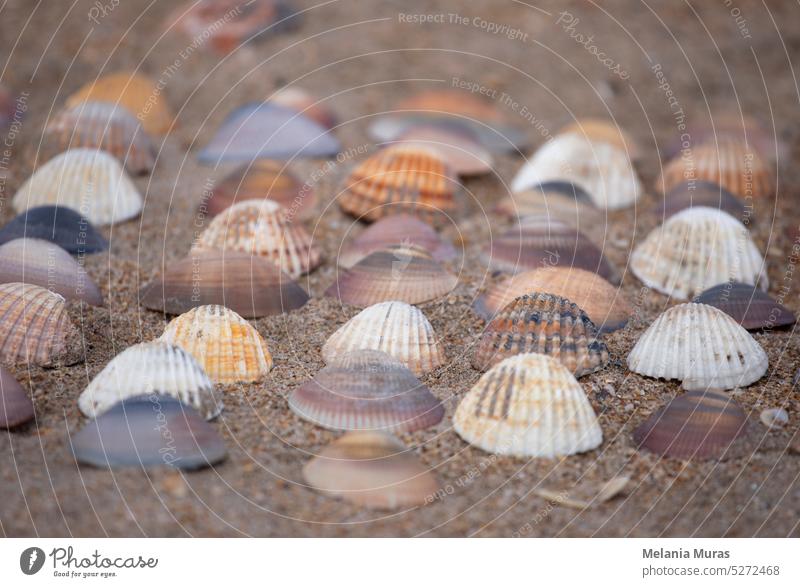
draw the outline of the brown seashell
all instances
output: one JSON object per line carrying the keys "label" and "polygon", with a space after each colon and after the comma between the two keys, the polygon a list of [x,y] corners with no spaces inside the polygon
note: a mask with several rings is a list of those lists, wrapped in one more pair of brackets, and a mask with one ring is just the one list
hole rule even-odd
{"label": "brown seashell", "polygon": [[748,215],[744,203],[726,189],[716,184],[704,181],[692,181],[688,182],[681,182],[670,189],[654,213],[663,221],[687,208],[694,207],[707,207],[720,209],[742,222]]}
{"label": "brown seashell", "polygon": [[598,330],[589,318],[577,305],[566,299],[550,294],[535,293],[521,296],[503,308],[489,323],[477,343],[472,363],[477,370],[485,371],[510,356],[527,353],[543,354],[557,359],[577,377],[591,373],[604,367],[609,362],[609,353],[604,343],[598,339]]}
{"label": "brown seashell", "polygon": [[660,455],[683,459],[714,459],[722,456],[733,441],[743,433],[747,422],[746,415],[731,397],[719,391],[709,390],[705,391],[690,391],[671,400],[664,406],[654,413],[633,432],[633,439],[638,445]]}
{"label": "brown seashell", "polygon": [[571,267],[549,267],[525,272],[510,277],[490,287],[474,301],[473,307],[478,314],[486,319],[490,319],[512,301],[525,294],[546,293],[566,298],[579,306],[599,329],[600,332],[610,332],[624,327],[633,310],[624,293],[595,273]]}
{"label": "brown seashell", "polygon": [[170,314],[181,314],[195,307],[206,305],[224,305],[248,319],[284,313],[302,307],[309,299],[308,294],[294,281],[268,260],[242,253],[196,252],[185,258],[170,264],[161,275],[143,288],[140,293],[140,302],[144,307]]}
{"label": "brown seashell", "polygon": [[412,304],[417,304],[443,297],[458,285],[458,278],[445,270],[426,250],[414,245],[394,245],[370,254],[348,270],[338,275],[337,280],[326,291],[324,295],[337,298],[343,302],[360,307],[364,307],[386,301],[400,301]]}
{"label": "brown seashell", "polygon": [[376,432],[349,432],[321,450],[319,455],[308,462],[303,469],[303,477],[315,489],[330,496],[343,498],[359,506],[382,509],[406,508],[421,505],[431,501],[439,489],[439,485],[433,474],[408,452],[405,446],[392,435]]}
{"label": "brown seashell", "polygon": [[624,130],[614,122],[598,118],[583,118],[566,125],[559,130],[557,134],[575,134],[585,138],[592,142],[598,142],[607,143],[627,153],[629,158],[633,160],[640,159],[643,153],[641,146]]}
{"label": "brown seashell", "polygon": [[583,189],[576,185],[568,182],[553,181],[540,184],[522,192],[511,194],[505,197],[495,206],[494,211],[512,219],[519,219],[529,216],[535,216],[547,219],[554,222],[566,224],[579,230],[593,227],[604,224],[604,212],[595,207],[590,198]]}
{"label": "brown seashell", "polygon": [[692,301],[715,307],[723,311],[748,330],[753,330],[779,328],[791,325],[796,322],[796,317],[792,311],[772,298],[765,292],[751,285],[738,282],[728,282],[711,287],[700,294]]}
{"label": "brown seashell", "polygon": [[4,367],[0,366],[0,429],[10,429],[23,424],[29,421],[35,417],[35,413],[33,403],[23,388],[10,372]]}
{"label": "brown seashell", "polygon": [[0,362],[11,365],[21,363],[49,367],[75,364],[81,360],[79,350],[81,335],[72,323],[67,313],[64,298],[41,287],[22,283],[9,283],[0,285]]}
{"label": "brown seashell", "polygon": [[413,125],[400,133],[393,143],[408,146],[434,150],[453,172],[462,177],[468,177],[482,175],[492,171],[493,159],[491,152],[482,146],[478,139],[467,129],[441,122],[432,122]]}
{"label": "brown seashell", "polygon": [[268,100],[291,109],[315,121],[326,129],[334,129],[337,125],[337,118],[333,111],[321,100],[304,89],[292,86],[293,87],[286,87],[276,91]]}

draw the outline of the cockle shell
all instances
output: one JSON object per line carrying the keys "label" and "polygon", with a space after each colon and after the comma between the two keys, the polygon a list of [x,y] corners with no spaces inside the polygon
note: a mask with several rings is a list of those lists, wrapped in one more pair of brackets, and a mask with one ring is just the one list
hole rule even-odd
{"label": "cockle shell", "polygon": [[527,353],[540,353],[556,358],[577,377],[596,371],[604,367],[609,361],[609,353],[604,343],[598,339],[599,334],[596,327],[585,313],[575,304],[565,298],[543,293],[534,293],[517,298],[503,308],[488,324],[477,343],[472,362],[473,366],[480,371],[485,371],[510,356]]}
{"label": "cockle shell", "polygon": [[729,316],[716,308],[701,303],[686,303],[672,307],[658,317],[639,339],[627,358],[627,365],[630,370],[649,377],[681,380],[684,389],[730,389],[747,386],[761,378],[768,369],[768,358],[765,351],[752,336]]}
{"label": "cockle shell", "polygon": [[728,213],[735,218],[744,222],[747,217],[748,211],[742,201],[723,187],[709,182],[699,181],[679,183],[669,190],[656,210],[657,217],[664,220],[687,208],[696,207],[704,207],[715,208]]}
{"label": "cockle shell", "polygon": [[165,329],[159,340],[179,346],[191,354],[214,382],[223,384],[258,381],[271,370],[273,362],[267,344],[255,328],[235,312],[222,306],[209,305],[195,308],[172,320]]}
{"label": "cockle shell", "polygon": [[[752,149],[773,162],[778,156],[788,156],[786,142],[782,140],[780,136],[776,137],[763,121],[757,117],[742,113],[734,103],[734,108],[729,111],[714,107],[713,124],[709,121],[703,121],[690,128],[691,144],[696,145],[712,143],[720,139],[732,139],[740,141],[746,141],[752,145]],[[669,160],[679,155],[686,145],[676,136],[675,140],[663,147],[662,152]]]}
{"label": "cockle shell", "polygon": [[67,313],[64,298],[41,287],[22,283],[9,283],[0,285],[0,361],[9,365],[20,363],[30,364],[48,367],[70,365],[82,360],[79,350],[81,343],[81,335],[71,321]]}
{"label": "cockle shell", "polygon": [[5,243],[18,238],[35,238],[49,241],[59,246],[71,254],[90,254],[107,250],[108,243],[102,235],[81,215],[70,208],[58,206],[42,206],[28,209],[17,216],[0,229],[0,243]]}
{"label": "cockle shell", "polygon": [[716,307],[730,316],[738,323],[748,330],[768,329],[786,327],[795,323],[796,317],[791,310],[772,298],[766,293],[750,285],[737,282],[728,282],[711,287],[698,295],[693,301]]}
{"label": "cockle shell", "polygon": [[651,232],[634,250],[630,259],[630,266],[634,275],[647,286],[680,300],[687,300],[711,286],[733,280],[757,286],[766,291],[768,283],[764,259],[758,250],[745,226],[727,213],[708,207],[697,207],[687,209],[673,216]]}
{"label": "cockle shell", "polygon": [[337,124],[337,117],[331,108],[321,99],[302,88],[295,86],[289,86],[278,90],[270,96],[269,101],[284,106],[302,114],[328,129],[333,129]]}
{"label": "cockle shell", "polygon": [[143,199],[135,185],[115,158],[106,152],[93,149],[78,148],[63,152],[40,167],[19,189],[12,200],[14,208],[20,212],[37,206],[50,205],[66,206],[82,214],[90,223],[102,225],[114,224],[137,217],[142,209]]}
{"label": "cockle shell", "polygon": [[331,364],[340,356],[351,351],[366,349],[382,351],[396,358],[408,367],[418,377],[445,364],[445,356],[430,323],[422,312],[413,306],[399,301],[390,301],[376,304],[365,309],[351,319],[330,336],[322,348],[322,354],[326,363]]}
{"label": "cockle shell", "polygon": [[359,506],[380,509],[407,508],[426,504],[431,501],[439,489],[439,484],[434,475],[415,458],[398,439],[389,434],[378,432],[350,432],[330,444],[304,466],[303,477],[310,486],[324,494],[345,499]]}
{"label": "cockle shell", "polygon": [[128,398],[155,394],[171,396],[199,411],[202,416],[208,419],[214,418],[221,412],[223,405],[215,396],[214,385],[202,368],[188,352],[177,346],[158,341],[135,344],[126,349],[110,361],[101,372],[96,375],[79,397],[78,406],[84,415],[94,418],[106,412],[119,402]]}
{"label": "cockle shell", "polygon": [[286,211],[276,202],[269,200],[246,200],[228,208],[213,219],[199,237],[193,248],[195,251],[214,250],[245,253],[265,257],[274,263],[292,277],[297,277],[312,270],[320,264],[321,254],[311,237],[299,223],[292,223]]}
{"label": "cockle shell", "polygon": [[587,193],[577,185],[567,182],[553,181],[537,185],[518,193],[509,195],[502,199],[495,207],[494,211],[511,219],[521,219],[528,216],[534,216],[547,219],[555,223],[566,224],[579,230],[585,230],[603,224],[605,212],[595,207]]}
{"label": "cockle shell", "polygon": [[630,159],[635,160],[641,158],[643,150],[639,144],[623,129],[616,123],[609,120],[597,118],[580,118],[558,130],[558,135],[573,134],[582,137],[594,143],[607,143],[627,153]]}
{"label": "cockle shell", "polygon": [[418,147],[435,151],[452,171],[462,177],[478,176],[491,172],[493,165],[493,159],[489,150],[483,147],[475,135],[466,129],[451,124],[435,123],[413,125],[399,135],[393,143],[407,146]]}
{"label": "cockle shell", "polygon": [[549,458],[592,450],[602,443],[602,432],[593,409],[583,390],[570,371],[555,359],[542,355],[530,353],[507,358],[482,376],[460,403],[454,415],[454,430],[467,442],[491,453],[521,457],[542,457]]}
{"label": "cockle shell", "polygon": [[10,429],[23,424],[29,421],[35,417],[35,413],[33,403],[23,388],[10,372],[4,367],[0,366],[0,429]]}
{"label": "cockle shell", "polygon": [[294,390],[289,398],[289,404],[292,410],[301,417],[325,428],[337,430],[381,430],[399,432],[410,432],[436,425],[444,415],[442,403],[398,360],[380,351],[359,350],[336,357],[332,364],[322,369],[317,375]]}
{"label": "cockle shell", "polygon": [[443,297],[455,288],[458,283],[458,278],[448,272],[425,250],[414,245],[394,245],[370,254],[348,270],[337,275],[337,279],[325,292],[326,296],[338,298],[342,302],[361,307],[365,307],[381,302],[396,300],[412,304],[417,304]]}

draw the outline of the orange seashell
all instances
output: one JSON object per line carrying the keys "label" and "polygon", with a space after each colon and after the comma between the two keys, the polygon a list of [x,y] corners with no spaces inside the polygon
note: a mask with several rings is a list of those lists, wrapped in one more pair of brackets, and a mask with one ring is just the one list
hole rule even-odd
{"label": "orange seashell", "polygon": [[497,109],[489,102],[478,98],[468,93],[454,90],[429,90],[417,94],[401,101],[396,106],[397,110],[417,111],[421,113],[430,115],[453,114],[485,122],[504,122],[506,118],[501,111]]}
{"label": "orange seashell", "polygon": [[600,142],[607,143],[627,153],[629,158],[634,160],[642,158],[642,148],[629,134],[614,122],[598,118],[583,118],[566,125],[559,130],[557,134],[575,134],[583,137],[592,142]]}
{"label": "orange seashell", "polygon": [[286,87],[276,91],[268,100],[294,110],[315,121],[327,129],[333,129],[337,124],[337,118],[333,111],[322,101],[302,88],[291,86],[293,87]]}
{"label": "orange seashell", "polygon": [[[775,161],[778,155],[788,155],[787,151],[788,145],[778,137],[758,118],[737,112],[719,112],[715,108],[713,126],[709,123],[702,123],[691,129],[692,144],[697,145],[705,143],[712,143],[720,139],[731,139],[748,142],[761,156],[771,161]],[[669,159],[680,156],[683,146],[681,141],[677,136],[674,141],[664,147],[663,152],[665,157]]]}
{"label": "orange seashell", "polygon": [[411,147],[415,147],[434,150],[449,167],[459,176],[466,177],[482,175],[492,171],[493,163],[493,158],[489,150],[483,147],[475,136],[467,130],[451,124],[430,122],[413,125],[401,133],[393,143]]}

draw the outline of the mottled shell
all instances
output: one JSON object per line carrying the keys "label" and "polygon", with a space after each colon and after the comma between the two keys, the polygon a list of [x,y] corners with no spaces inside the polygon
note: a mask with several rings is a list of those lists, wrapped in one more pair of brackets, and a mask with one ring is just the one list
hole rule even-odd
{"label": "mottled shell", "polygon": [[695,207],[704,207],[715,208],[727,213],[744,223],[751,211],[747,209],[742,201],[723,187],[709,182],[697,181],[679,183],[669,190],[655,211],[656,216],[664,220],[688,208]]}
{"label": "mottled shell", "polygon": [[23,424],[31,420],[35,417],[35,413],[33,403],[23,388],[10,372],[4,367],[0,366],[0,429],[10,429]]}
{"label": "mottled shell", "polygon": [[607,143],[618,149],[627,153],[630,159],[635,160],[641,158],[643,153],[641,146],[624,130],[613,121],[596,118],[580,118],[558,130],[558,135],[571,134],[580,136],[594,143]]}
{"label": "mottled shell", "polygon": [[52,242],[72,254],[90,254],[107,250],[108,242],[96,229],[77,212],[70,208],[58,206],[42,206],[29,209],[15,217],[0,229],[0,243],[5,243],[18,238],[35,238]]}
{"label": "mottled shell", "polygon": [[602,432],[592,407],[583,390],[570,372],[556,360],[540,354],[523,354],[508,358],[485,373],[466,395],[457,408],[454,417],[454,429],[465,441],[491,453],[521,457],[542,457],[549,458],[579,453],[594,449],[602,443]]}
{"label": "mottled shell", "polygon": [[177,346],[159,341],[135,344],[126,349],[110,361],[101,372],[96,375],[79,397],[78,406],[84,415],[94,418],[106,412],[120,401],[134,397],[154,394],[171,396],[194,408],[205,418],[212,419],[221,412],[223,405],[215,396],[213,383],[197,362],[188,352]]}
{"label": "mottled shell", "polygon": [[368,349],[382,351],[396,358],[408,367],[417,377],[445,364],[444,352],[430,323],[422,312],[413,306],[399,301],[392,301],[376,304],[365,309],[351,319],[330,336],[322,348],[322,354],[325,362],[329,364],[335,361],[337,357],[349,352],[361,349]]}
{"label": "mottled shell", "polygon": [[649,377],[681,380],[685,389],[730,389],[747,386],[758,380],[767,372],[768,358],[764,350],[752,336],[729,316],[720,310],[704,304],[686,303],[670,308],[656,319],[640,338],[628,356],[627,365],[630,370]]}
{"label": "mottled shell", "polygon": [[327,129],[333,129],[337,124],[337,118],[334,112],[323,100],[304,89],[294,86],[278,89],[270,98],[270,101],[294,110],[311,119]]}
{"label": "mottled shell", "polygon": [[402,132],[394,142],[410,147],[416,147],[435,151],[452,171],[462,177],[469,177],[482,175],[492,171],[493,163],[493,158],[489,150],[482,146],[476,137],[465,129],[446,124],[432,122],[414,125]]}
{"label": "mottled shell", "polygon": [[266,343],[257,330],[244,319],[233,311],[222,306],[200,306],[172,320],[165,329],[160,340],[179,346],[191,354],[215,383],[224,384],[259,381],[272,369],[272,357]]}
{"label": "mottled shell", "polygon": [[711,287],[698,295],[693,301],[716,307],[730,316],[738,323],[748,330],[768,329],[786,327],[795,323],[796,317],[791,310],[772,298],[766,293],[750,285],[737,282],[729,282]]}
{"label": "mottled shell", "polygon": [[513,193],[503,198],[495,207],[495,212],[512,219],[519,219],[530,216],[545,218],[555,223],[566,224],[579,230],[585,230],[604,225],[605,212],[595,207],[587,193],[577,185],[568,182],[552,181],[537,185],[518,193]]}
{"label": "mottled shell", "polygon": [[696,207],[687,209],[671,217],[659,227],[650,232],[643,242],[634,249],[630,259],[630,266],[634,275],[647,286],[680,300],[687,300],[711,286],[733,280],[759,286],[763,291],[767,289],[768,283],[765,262],[744,225],[728,214],[716,209],[704,207]]}
{"label": "mottled shell", "polygon": [[68,207],[82,214],[91,223],[101,225],[114,224],[137,217],[142,209],[143,199],[135,185],[115,158],[106,152],[93,149],[78,148],[63,152],[40,167],[19,189],[12,200],[14,208],[20,212],[43,205],[55,205]]}

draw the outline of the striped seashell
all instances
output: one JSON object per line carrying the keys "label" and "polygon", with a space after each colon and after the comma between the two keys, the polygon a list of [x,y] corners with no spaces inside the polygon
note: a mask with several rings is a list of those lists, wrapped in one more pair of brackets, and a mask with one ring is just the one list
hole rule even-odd
{"label": "striped seashell", "polygon": [[82,301],[95,306],[103,306],[103,298],[97,286],[87,274],[84,268],[64,250],[54,243],[34,238],[23,238],[10,241],[0,246],[0,283],[20,282],[43,287],[67,299]]}
{"label": "striped seashell", "polygon": [[602,443],[602,432],[592,407],[583,390],[572,374],[559,361],[543,355],[528,353],[507,358],[482,376],[466,395],[457,408],[454,417],[454,430],[467,442],[491,453],[521,457],[538,457],[549,458],[579,453],[594,449]]}
{"label": "striped seashell", "polygon": [[758,286],[763,290],[767,290],[768,284],[765,262],[744,225],[728,214],[716,209],[704,207],[695,207],[683,211],[673,216],[649,234],[634,250],[630,259],[630,266],[634,275],[647,286],[678,299],[687,300],[711,286],[733,280]]}
{"label": "striped seashell", "polygon": [[33,238],[45,240],[55,244],[72,254],[90,254],[108,250],[108,241],[85,219],[81,215],[70,208],[58,206],[43,206],[28,209],[15,217],[0,229],[0,243],[6,243],[19,238]]}
{"label": "striped seashell", "polygon": [[138,175],[150,173],[154,168],[156,160],[156,152],[155,147],[137,119],[126,109],[107,102],[87,102],[64,109],[49,122],[44,130],[43,147],[46,160],[73,148],[87,148],[105,151],[114,156],[131,174]]}
{"label": "striped seashell", "polygon": [[[750,115],[744,114],[739,110],[727,111],[714,108],[713,123],[704,121],[690,129],[690,134],[693,145],[713,143],[722,138],[748,142],[760,154],[774,162],[778,155],[788,155],[787,150],[788,145],[780,137],[775,135],[761,119]],[[668,160],[681,155],[686,145],[678,136],[662,148],[662,153]]]}
{"label": "striped seashell", "polygon": [[632,313],[633,309],[624,293],[595,273],[571,267],[547,267],[514,275],[490,287],[474,301],[473,307],[480,316],[489,320],[515,299],[526,294],[545,293],[566,298],[574,303],[584,311],[601,332],[610,332],[624,327]]}
{"label": "striped seashell", "polygon": [[159,340],[179,346],[191,354],[214,382],[224,384],[243,382],[253,382],[261,379],[272,369],[273,361],[268,346],[256,329],[234,311],[219,305],[209,305],[195,308],[172,320],[166,327]]}
{"label": "striped seashell", "polygon": [[106,102],[126,108],[140,122],[147,133],[155,135],[165,135],[170,129],[174,121],[174,117],[165,98],[153,80],[142,74],[130,72],[121,72],[103,76],[85,85],[67,99],[66,106],[73,107],[78,106],[86,102]]}
{"label": "striped seashell", "polygon": [[14,208],[19,212],[35,207],[46,205],[55,205],[68,207],[82,214],[91,223],[101,225],[114,224],[135,218],[141,213],[143,200],[137,188],[114,157],[104,151],[80,148],[67,151],[50,160],[41,167],[19,188],[12,201]]}
{"label": "striped seashell", "polygon": [[494,208],[495,212],[512,219],[520,219],[530,216],[544,218],[559,224],[565,224],[580,230],[604,224],[605,218],[605,213],[595,207],[587,193],[577,185],[567,182],[553,181],[534,186],[524,191],[504,197]]}
{"label": "striped seashell", "polygon": [[643,149],[629,134],[614,122],[598,118],[580,118],[558,130],[558,135],[573,134],[584,138],[594,143],[606,143],[626,153],[631,160],[636,160],[641,158],[643,154]]}
{"label": "striped seashell", "polygon": [[414,457],[398,439],[389,434],[378,432],[350,432],[330,444],[304,466],[303,477],[310,486],[326,495],[342,498],[359,506],[378,509],[407,508],[426,504],[441,489],[434,475]]}
{"label": "striped seashell", "polygon": [[289,406],[299,417],[326,428],[336,430],[381,430],[397,432],[411,432],[438,424],[444,416],[444,406],[400,361],[380,351],[359,350],[336,357],[334,362],[320,371],[314,378],[295,389],[289,397]]}
{"label": "striped seashell", "polygon": [[486,174],[491,172],[493,167],[493,158],[491,152],[481,144],[475,134],[464,128],[451,124],[431,122],[413,125],[401,133],[393,142],[408,147],[414,147],[433,150],[456,175],[463,177],[472,177]]}
{"label": "striped seashell", "polygon": [[473,367],[480,371],[485,371],[510,356],[527,353],[538,353],[550,356],[560,361],[577,377],[591,373],[603,368],[609,362],[609,354],[605,344],[598,339],[598,330],[586,314],[575,304],[565,298],[543,293],[534,293],[517,298],[503,308],[489,323],[477,343],[472,362]]}
{"label": "striped seashell", "polygon": [[600,208],[614,210],[633,206],[642,194],[642,186],[635,170],[626,152],[606,143],[594,143],[574,134],[562,134],[544,144],[520,170],[511,184],[511,189],[515,192],[520,192],[542,183],[552,181],[566,181],[578,185],[591,196],[595,205]]}
{"label": "striped seashell", "polygon": [[750,285],[737,282],[727,282],[711,287],[700,294],[692,301],[712,306],[721,310],[730,316],[747,330],[754,330],[778,328],[789,326],[796,322],[796,317],[791,310],[772,298],[766,293]]}
{"label": "striped seashell", "polygon": [[390,301],[376,304],[361,311],[331,335],[322,348],[322,355],[327,364],[335,363],[336,357],[355,350],[366,349],[382,351],[396,358],[409,368],[417,377],[444,365],[445,357],[432,326],[423,313],[413,306],[399,301]]}
{"label": "striped seashell", "polygon": [[306,90],[295,86],[281,88],[270,96],[269,101],[291,109],[313,120],[325,128],[330,129],[334,129],[337,125],[337,117],[331,108],[320,99]]}
{"label": "striped seashell", "polygon": [[732,389],[736,387],[745,387],[760,379],[768,369],[768,358],[764,350],[752,336],[729,316],[716,308],[701,303],[685,303],[670,308],[656,319],[639,339],[627,359],[628,368],[632,371],[649,377],[681,380],[684,389]]}
{"label": "striped seashell", "polygon": [[4,367],[0,366],[0,429],[11,429],[26,423],[35,418],[35,410],[32,402],[23,388],[10,372]]}
{"label": "striped seashell", "polygon": [[719,185],[702,181],[692,181],[679,183],[669,190],[655,212],[658,217],[664,220],[688,208],[695,207],[704,207],[715,208],[727,213],[745,223],[751,213],[740,199]]}
{"label": "striped seashell", "polygon": [[413,304],[417,304],[437,299],[446,295],[458,285],[458,278],[445,270],[426,250],[414,245],[394,245],[370,254],[350,269],[337,275],[337,280],[326,290],[325,295],[336,298],[345,303],[361,307],[366,307],[377,303],[395,300]]}
{"label": "striped seashell", "polygon": [[247,200],[231,206],[213,219],[199,237],[193,247],[194,251],[214,250],[245,253],[265,257],[277,265],[290,276],[295,278],[316,268],[321,263],[321,253],[302,225],[291,222],[286,211],[276,202],[269,200]]}
{"label": "striped seashell", "polygon": [[309,299],[308,294],[295,282],[270,261],[261,257],[255,257],[244,253],[211,251],[213,252],[195,252],[185,258],[170,264],[162,274],[143,288],[140,293],[140,302],[144,307],[170,314],[181,314],[193,308],[206,305],[222,305],[247,318],[255,318],[284,313],[302,307]]}
{"label": "striped seashell", "polygon": [[119,402],[136,396],[161,395],[170,396],[195,409],[206,419],[216,418],[224,406],[215,396],[213,383],[194,358],[182,348],[159,341],[152,341],[131,346],[115,357],[93,379],[79,397],[78,405],[82,413],[92,419],[106,412]]}
{"label": "striped seashell", "polygon": [[383,149],[355,167],[345,181],[338,202],[342,210],[358,218],[371,222],[392,214],[402,213],[413,214],[428,222],[435,224],[444,224],[457,209],[455,195],[458,185],[456,177],[436,152],[422,148],[397,145]]}

